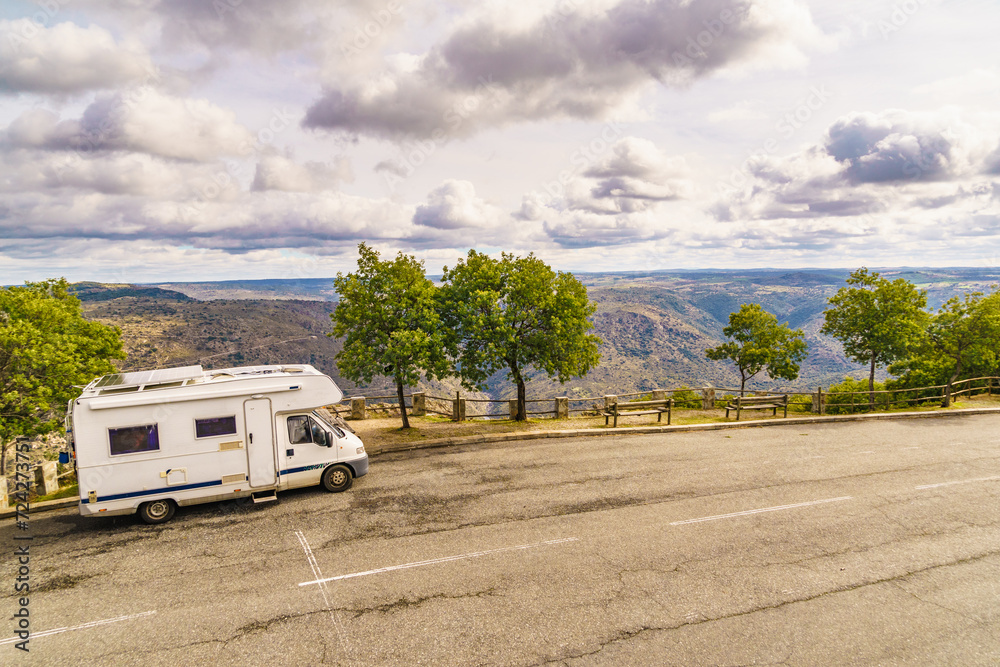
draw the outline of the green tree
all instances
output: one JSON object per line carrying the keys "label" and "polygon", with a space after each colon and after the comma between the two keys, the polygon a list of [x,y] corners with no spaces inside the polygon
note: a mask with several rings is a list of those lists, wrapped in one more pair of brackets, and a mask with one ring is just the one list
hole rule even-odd
{"label": "green tree", "polygon": [[735,363],[741,377],[740,395],[744,395],[746,382],[764,369],[772,379],[782,378],[790,381],[797,378],[800,364],[807,356],[807,347],[802,330],[793,330],[786,324],[780,324],[774,315],[765,311],[759,304],[743,304],[738,311],[730,314],[728,326],[723,329],[724,335],[731,340],[719,346],[706,350],[706,356],[713,360],[729,360]]}
{"label": "green tree", "polygon": [[[62,278],[0,289],[0,444],[20,435],[30,436],[50,432],[60,427],[67,403],[80,393],[76,387],[115,370],[111,359],[125,359],[119,329],[85,319],[78,299],[69,292],[69,284]],[[6,471],[6,445],[3,444],[0,466],[0,474]]]}
{"label": "green tree", "polygon": [[445,267],[442,294],[445,318],[452,336],[451,346],[463,384],[482,389],[487,378],[500,369],[505,369],[517,388],[517,421],[526,420],[525,372],[531,366],[562,382],[587,373],[599,360],[599,337],[586,333],[593,327],[588,318],[596,308],[588,299],[586,288],[570,273],[556,272],[532,254],[521,258],[504,252],[498,260],[470,249],[467,259],[459,261],[452,271]]}
{"label": "green tree", "polygon": [[923,366],[936,366],[944,371],[946,388],[942,403],[943,408],[951,405],[953,383],[968,369],[976,367],[994,369],[997,361],[997,350],[1000,345],[1000,293],[995,292],[986,297],[980,292],[964,294],[964,298],[954,297],[948,300],[930,320],[927,326],[924,343],[915,356],[923,362]]}
{"label": "green tree", "polygon": [[851,273],[846,282],[852,287],[841,288],[828,302],[831,307],[824,311],[825,321],[820,332],[838,339],[842,343],[846,356],[856,363],[869,363],[869,408],[874,411],[874,389],[876,368],[905,358],[921,339],[927,316],[923,309],[926,305],[926,293],[904,279],[889,280],[863,267]]}
{"label": "green tree", "polygon": [[437,308],[436,287],[425,275],[423,263],[400,252],[394,260],[380,260],[378,252],[363,243],[359,245],[358,271],[345,275],[338,273],[334,284],[341,300],[331,315],[334,328],[330,336],[346,337],[343,348],[336,358],[341,375],[355,381],[371,382],[374,376],[389,377],[395,382],[399,402],[403,428],[410,428],[404,400],[404,385],[415,385],[423,373],[432,379],[448,376],[450,369],[445,349],[446,342]]}

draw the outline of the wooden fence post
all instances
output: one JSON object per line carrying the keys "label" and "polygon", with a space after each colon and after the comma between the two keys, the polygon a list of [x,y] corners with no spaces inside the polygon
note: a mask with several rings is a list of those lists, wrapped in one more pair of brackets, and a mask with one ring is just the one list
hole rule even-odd
{"label": "wooden fence post", "polygon": [[824,394],[821,386],[819,386],[818,391],[819,415],[825,415],[826,406]]}
{"label": "wooden fence post", "polygon": [[611,406],[617,403],[617,395],[604,395],[604,410],[610,410]]}
{"label": "wooden fence post", "polygon": [[555,419],[564,419],[569,417],[568,397],[555,397]]}
{"label": "wooden fence post", "polygon": [[517,400],[509,400],[509,415],[510,420],[516,420],[517,416]]}
{"label": "wooden fence post", "polygon": [[426,396],[424,392],[412,393],[412,404],[411,415],[417,417],[422,417],[426,415]]}
{"label": "wooden fence post", "polygon": [[667,396],[666,395],[667,392],[663,390],[653,390],[651,393],[651,400],[666,400]]}
{"label": "wooden fence post", "polygon": [[465,399],[460,398],[460,394],[456,390],[456,397],[453,401],[453,413],[452,420],[459,422],[464,421],[466,417],[466,404]]}
{"label": "wooden fence post", "polygon": [[364,396],[351,397],[351,419],[360,420],[366,420],[366,400]]}

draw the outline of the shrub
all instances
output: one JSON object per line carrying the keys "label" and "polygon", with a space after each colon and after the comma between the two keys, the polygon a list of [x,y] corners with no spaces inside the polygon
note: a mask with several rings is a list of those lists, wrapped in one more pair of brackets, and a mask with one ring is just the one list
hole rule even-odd
{"label": "shrub", "polygon": [[[824,396],[827,414],[851,414],[868,411],[869,406],[868,381],[852,378],[848,376],[841,383],[831,386]],[[875,404],[877,409],[883,409],[888,408],[889,394],[875,394]],[[884,383],[876,382],[874,386],[875,391],[885,390]]]}
{"label": "shrub", "polygon": [[673,390],[672,395],[675,407],[682,408],[689,408],[700,409],[702,404],[702,399],[700,394],[688,387],[682,385],[680,388]]}

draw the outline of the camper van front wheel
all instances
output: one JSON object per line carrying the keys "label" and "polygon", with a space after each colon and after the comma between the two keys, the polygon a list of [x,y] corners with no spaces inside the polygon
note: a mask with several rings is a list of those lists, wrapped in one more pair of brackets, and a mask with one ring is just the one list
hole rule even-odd
{"label": "camper van front wheel", "polygon": [[163,523],[171,519],[175,513],[176,505],[171,499],[160,499],[141,504],[138,509],[139,516],[146,524],[158,524]]}
{"label": "camper van front wheel", "polygon": [[321,479],[323,487],[328,491],[333,492],[341,492],[351,488],[353,481],[353,477],[350,469],[342,465],[334,465],[327,468],[324,472]]}

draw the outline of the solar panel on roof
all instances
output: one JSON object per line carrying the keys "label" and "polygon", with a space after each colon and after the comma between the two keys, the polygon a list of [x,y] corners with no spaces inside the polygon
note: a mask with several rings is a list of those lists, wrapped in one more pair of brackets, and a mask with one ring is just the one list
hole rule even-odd
{"label": "solar panel on roof", "polygon": [[200,365],[136,372],[112,374],[102,377],[96,384],[94,388],[136,386],[169,382],[178,382],[189,379],[201,378],[204,373]]}

